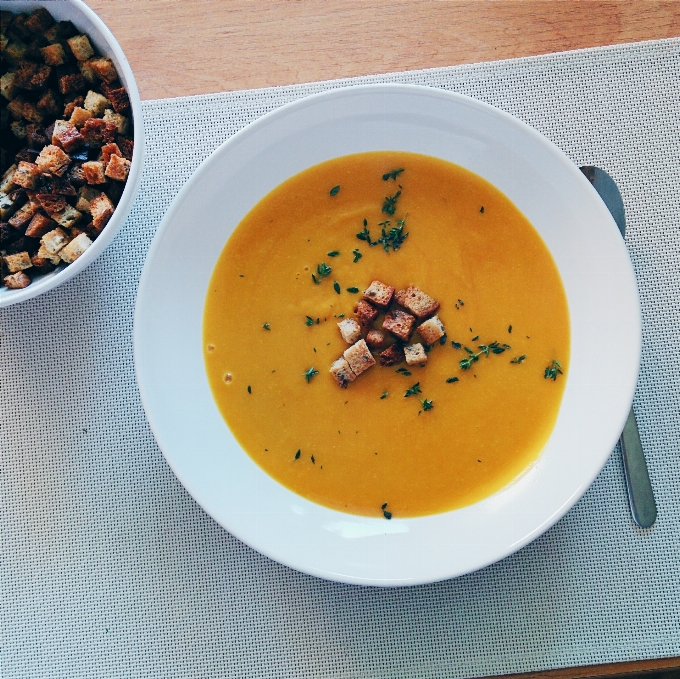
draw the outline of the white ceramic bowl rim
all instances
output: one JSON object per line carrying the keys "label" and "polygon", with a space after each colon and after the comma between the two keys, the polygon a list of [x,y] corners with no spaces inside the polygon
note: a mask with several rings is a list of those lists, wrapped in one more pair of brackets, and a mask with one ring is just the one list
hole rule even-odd
{"label": "white ceramic bowl rim", "polygon": [[130,210],[141,181],[144,152],[144,134],[141,101],[131,68],[120,46],[111,32],[98,16],[81,0],[52,0],[48,2],[12,1],[0,0],[0,9],[10,9],[14,13],[31,11],[43,5],[56,20],[70,20],[78,28],[88,35],[99,53],[109,57],[113,60],[122,83],[127,90],[133,115],[134,153],[126,185],[113,215],[103,231],[83,255],[71,264],[51,273],[39,276],[24,289],[11,290],[0,285],[0,308],[31,299],[60,285],[71,279],[95,260],[110,244],[122,226]]}
{"label": "white ceramic bowl rim", "polygon": [[[134,336],[137,378],[148,420],[167,461],[190,493],[213,518],[248,545],[280,562],[307,573],[341,582],[393,586],[425,583],[461,575],[501,559],[536,538],[564,515],[586,491],[609,457],[621,431],[632,400],[640,358],[641,319],[635,279],[626,248],[607,209],[577,167],[547,139],[514,117],[479,101],[445,91],[409,85],[366,85],[328,91],[288,104],[255,121],[223,144],[204,162],[177,195],[161,223],[148,254],[138,290]],[[311,165],[348,153],[380,149],[419,152],[451,160],[481,175],[508,195],[538,229],[552,253],[565,283],[571,318],[572,347],[564,397],[557,424],[537,463],[515,482],[490,498],[456,511],[421,518],[384,520],[345,514],[311,503],[274,482],[239,448],[214,403],[205,374],[202,351],[202,311],[210,274],[229,234],[255,202],[288,177]],[[180,248],[185,267],[193,272],[191,283],[176,275],[174,265]],[[201,244],[194,247],[186,233],[201,224]],[[599,342],[608,344],[608,352],[592,352]]]}

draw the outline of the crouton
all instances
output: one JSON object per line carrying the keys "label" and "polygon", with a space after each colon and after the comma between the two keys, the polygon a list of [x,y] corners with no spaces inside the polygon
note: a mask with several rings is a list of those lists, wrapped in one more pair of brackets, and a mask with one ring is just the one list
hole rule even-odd
{"label": "crouton", "polygon": [[367,333],[366,338],[366,342],[371,350],[381,350],[385,348],[387,344],[387,337],[385,333],[380,330],[372,329]]}
{"label": "crouton", "polygon": [[82,74],[79,73],[75,74],[70,74],[62,76],[58,81],[59,88],[59,92],[64,95],[84,90],[88,84]]}
{"label": "crouton", "polygon": [[110,103],[108,99],[99,93],[89,90],[84,100],[84,108],[92,113],[93,116],[97,117],[101,117],[106,109],[109,107]]}
{"label": "crouton", "polygon": [[365,340],[361,339],[343,352],[343,356],[348,363],[353,373],[358,376],[363,372],[373,366],[376,362],[366,344]]}
{"label": "crouton", "polygon": [[39,49],[46,64],[53,66],[60,66],[66,61],[67,57],[62,45],[59,43],[55,43]]}
{"label": "crouton", "polygon": [[84,62],[79,62],[78,65],[81,74],[90,85],[94,85],[98,82],[98,78],[96,74],[89,61]]}
{"label": "crouton", "polygon": [[346,359],[340,356],[331,366],[330,371],[333,376],[341,388],[346,388],[350,383],[356,379],[356,376],[351,369],[349,364]]}
{"label": "crouton", "polygon": [[106,194],[100,193],[99,195],[90,201],[90,212],[94,228],[98,231],[102,230],[110,218],[114,211],[114,206]]}
{"label": "crouton", "polygon": [[82,216],[82,214],[70,205],[67,204],[63,210],[57,213],[51,215],[52,219],[64,228],[71,228]]}
{"label": "crouton", "polygon": [[44,7],[40,7],[35,10],[26,18],[24,26],[31,34],[43,34],[49,27],[53,25],[54,20],[48,11]]}
{"label": "crouton", "polygon": [[44,234],[53,229],[56,228],[57,224],[46,216],[37,211],[31,219],[25,232],[25,235],[31,238],[41,238]]}
{"label": "crouton", "polygon": [[38,66],[32,64],[31,67],[21,68],[17,74],[18,79],[17,84],[24,89],[31,91],[39,90],[45,88],[50,77],[52,70],[51,66],[45,65]]}
{"label": "crouton", "polygon": [[378,357],[379,361],[382,366],[388,366],[395,365],[404,361],[405,359],[404,351],[401,345],[397,344],[392,344],[392,345],[380,353]]}
{"label": "crouton", "polygon": [[405,290],[398,291],[395,295],[395,298],[398,303],[416,315],[418,319],[423,319],[435,312],[440,307],[439,302],[432,298],[415,286],[410,286]]}
{"label": "crouton", "polygon": [[100,161],[90,161],[83,163],[81,167],[85,177],[86,182],[91,185],[96,184],[101,184],[106,183],[105,171],[104,164]]}
{"label": "crouton", "polygon": [[[82,96],[78,96],[66,103],[62,116],[64,120],[70,119],[76,107],[82,107],[84,104],[84,99]],[[70,120],[67,121],[70,122]]]}
{"label": "crouton", "polygon": [[115,124],[96,118],[92,118],[87,120],[81,129],[81,133],[86,140],[91,144],[106,144],[115,141],[116,129]]}
{"label": "crouton", "polygon": [[32,265],[28,251],[24,251],[14,254],[9,254],[3,257],[3,259],[10,273],[15,273],[31,267]]}
{"label": "crouton", "polygon": [[122,156],[128,160],[132,160],[134,146],[134,142],[132,140],[121,137],[118,136],[117,143],[120,148]]}
{"label": "crouton", "polygon": [[21,96],[17,96],[11,100],[7,106],[7,110],[11,113],[12,117],[17,120],[21,120],[23,117],[23,107],[25,103],[25,99]]}
{"label": "crouton", "polygon": [[83,143],[84,140],[77,128],[71,122],[66,122],[65,125],[60,126],[59,131],[55,130],[53,134],[53,144],[55,139],[67,154]]}
{"label": "crouton", "polygon": [[51,90],[47,90],[36,103],[36,107],[43,113],[47,115],[56,115],[59,109],[57,100],[55,94]]}
{"label": "crouton", "polygon": [[12,178],[14,173],[17,169],[17,164],[13,164],[4,172],[0,181],[0,192],[4,193],[8,193],[18,186],[14,183]]}
{"label": "crouton", "polygon": [[20,161],[12,177],[12,182],[26,189],[32,189],[36,187],[41,172],[37,164],[24,161]]}
{"label": "crouton", "polygon": [[353,344],[361,338],[361,328],[358,322],[353,318],[347,318],[337,323],[343,340],[349,344]]}
{"label": "crouton", "polygon": [[101,193],[98,189],[93,188],[89,186],[82,186],[78,192],[78,199],[75,206],[78,211],[90,214],[90,202]]}
{"label": "crouton", "polygon": [[390,304],[395,288],[387,285],[375,279],[363,293],[363,298],[369,301],[378,307],[385,308]]}
{"label": "crouton", "polygon": [[21,289],[27,287],[31,283],[31,279],[22,271],[17,272],[17,273],[7,276],[3,279],[6,287],[12,289]]}
{"label": "crouton", "polygon": [[69,156],[59,147],[52,144],[43,148],[36,160],[36,164],[41,172],[48,172],[61,177],[66,171],[71,160]]}
{"label": "crouton", "polygon": [[423,366],[427,363],[428,357],[422,344],[416,342],[416,344],[404,347],[404,352],[406,363],[410,366]]}
{"label": "crouton", "polygon": [[9,101],[13,99],[17,90],[17,80],[15,72],[6,72],[0,78],[0,94]]}
{"label": "crouton", "polygon": [[49,214],[58,213],[65,209],[67,204],[66,199],[63,195],[47,193],[49,194],[38,193],[36,197],[43,209]]}
{"label": "crouton", "polygon": [[10,129],[13,135],[17,138],[21,140],[25,139],[27,135],[25,126],[23,122],[16,120],[18,121],[13,121],[10,125]]}
{"label": "crouton", "polygon": [[69,122],[73,125],[78,129],[82,127],[88,119],[90,119],[93,115],[90,111],[80,106],[75,106],[69,120]]}
{"label": "crouton", "polygon": [[41,244],[36,254],[38,258],[49,261],[51,264],[55,266],[61,263],[61,259],[58,253],[51,253],[45,248],[44,244]]}
{"label": "crouton", "polygon": [[359,323],[365,327],[369,325],[377,318],[379,311],[365,300],[359,300],[356,305],[355,310]]}
{"label": "crouton", "polygon": [[92,58],[87,62],[101,80],[110,83],[118,79],[118,74],[112,60],[106,57]]}
{"label": "crouton", "polygon": [[109,161],[112,155],[117,155],[123,157],[120,149],[116,143],[110,143],[102,146],[100,160],[106,165]]}
{"label": "crouton", "polygon": [[14,196],[0,191],[0,219],[5,220],[9,219],[16,209],[18,202]]}
{"label": "crouton", "polygon": [[131,166],[131,162],[119,155],[110,155],[110,159],[106,167],[105,176],[117,181],[126,182]]}
{"label": "crouton", "polygon": [[68,264],[73,262],[85,252],[92,244],[92,240],[83,232],[78,235],[59,251],[60,258]]}
{"label": "crouton", "polygon": [[445,335],[445,329],[441,321],[437,315],[436,315],[421,324],[417,329],[421,337],[427,345],[432,345]]}
{"label": "crouton", "polygon": [[26,126],[27,140],[28,146],[32,149],[38,149],[48,144],[48,140],[43,129],[37,124],[30,124]]}
{"label": "crouton", "polygon": [[35,105],[29,102],[26,102],[23,107],[22,113],[23,117],[26,121],[30,123],[39,124],[43,122],[44,118],[43,114],[39,111]]}
{"label": "crouton", "polygon": [[43,257],[39,257],[36,253],[31,259],[32,264],[35,270],[36,270],[40,273],[48,273],[54,270],[55,264],[49,259]]}
{"label": "crouton", "polygon": [[103,120],[114,124],[118,134],[123,135],[127,134],[129,122],[128,118],[120,114],[114,112],[113,109],[108,108],[104,111]]}
{"label": "crouton", "polygon": [[396,337],[404,342],[408,341],[412,331],[415,321],[415,317],[405,312],[396,309],[392,309],[387,313],[383,322],[382,327]]}
{"label": "crouton", "polygon": [[107,93],[107,97],[110,101],[115,112],[121,114],[130,109],[130,104],[128,95],[124,87],[113,89],[108,89]]}
{"label": "crouton", "polygon": [[59,252],[62,248],[68,244],[69,239],[67,235],[61,228],[57,227],[56,229],[45,234],[40,241],[47,253],[53,255]]}
{"label": "crouton", "polygon": [[29,224],[34,215],[37,213],[40,208],[40,204],[36,200],[29,199],[22,207],[18,209],[12,217],[8,221],[10,225],[17,229],[20,229]]}
{"label": "crouton", "polygon": [[66,40],[73,54],[77,60],[82,62],[87,60],[94,55],[94,50],[91,45],[87,35],[78,35]]}

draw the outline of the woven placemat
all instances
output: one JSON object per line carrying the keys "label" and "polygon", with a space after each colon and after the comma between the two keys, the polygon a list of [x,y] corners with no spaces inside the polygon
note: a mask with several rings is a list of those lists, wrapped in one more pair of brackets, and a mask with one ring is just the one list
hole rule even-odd
{"label": "woven placemat", "polygon": [[[232,677],[331,678],[459,678],[680,654],[680,86],[680,38],[499,62],[250,91],[144,102],[148,147],[143,183],[130,217],[111,247],[88,270],[53,292],[0,312],[0,572],[3,679]],[[584,498],[551,530],[515,555],[472,575],[427,586],[386,590],[334,584],[295,572],[252,551],[215,524],[189,497],[166,464],[146,423],[133,373],[132,322],[137,283],[148,246],[169,202],[201,161],[234,132],[275,107],[311,93],[361,82],[405,82],[444,88],[470,95],[506,110],[540,130],[579,164],[598,164],[614,177],[623,193],[628,219],[627,241],[638,279],[643,313],[643,356],[635,407],[659,509],[657,525],[644,532],[631,524],[618,448]]]}

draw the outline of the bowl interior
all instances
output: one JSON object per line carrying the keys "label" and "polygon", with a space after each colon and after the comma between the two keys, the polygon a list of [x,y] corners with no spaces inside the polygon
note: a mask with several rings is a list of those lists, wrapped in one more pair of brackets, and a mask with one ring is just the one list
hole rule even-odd
{"label": "bowl interior", "polygon": [[[520,548],[556,522],[584,493],[606,461],[620,433],[633,396],[640,355],[640,314],[635,280],[625,246],[608,211],[579,169],[540,134],[503,112],[463,96],[429,88],[400,85],[370,85],[327,92],[284,106],[243,129],[208,158],[176,197],[154,239],[140,283],[135,319],[135,357],[138,381],[149,422],[169,464],[195,499],[224,527],[260,552],[304,572],[343,582],[382,585],[416,584],[457,576],[489,564]],[[536,227],[553,255],[563,280],[571,319],[571,358],[565,393],[556,426],[536,464],[514,482],[495,495],[461,510],[425,517],[387,521],[336,512],[303,499],[269,478],[239,447],[214,404],[205,374],[201,340],[203,306],[209,279],[222,248],[240,219],[268,192],[290,176],[310,166],[341,155],[376,150],[402,150],[435,156],[458,164],[484,177],[507,195]],[[192,276],[176,276],[178,257]],[[606,352],[592,350],[603,346],[612,347]]]}

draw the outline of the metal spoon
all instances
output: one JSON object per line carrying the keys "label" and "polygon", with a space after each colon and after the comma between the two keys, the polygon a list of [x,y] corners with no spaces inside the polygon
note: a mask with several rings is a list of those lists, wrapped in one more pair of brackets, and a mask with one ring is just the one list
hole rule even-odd
{"label": "metal spoon", "polygon": [[[650,528],[657,518],[657,509],[633,409],[631,408],[620,439],[624,469],[630,506],[633,519],[641,528]],[[623,200],[615,182],[606,172],[596,166],[584,166],[579,168],[591,183],[611,213],[622,235],[625,236],[625,214]]]}

